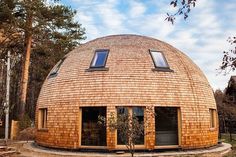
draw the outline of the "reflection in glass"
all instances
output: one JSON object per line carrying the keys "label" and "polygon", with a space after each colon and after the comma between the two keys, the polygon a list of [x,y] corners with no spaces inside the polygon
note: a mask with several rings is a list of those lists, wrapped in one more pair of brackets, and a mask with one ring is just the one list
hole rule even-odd
{"label": "reflection in glass", "polygon": [[[133,116],[135,116],[140,124],[143,124],[144,122],[144,109],[141,107],[134,107],[132,108],[133,112]],[[144,130],[141,131],[143,131],[142,135],[140,135],[135,144],[139,145],[144,144]]]}
{"label": "reflection in glass", "polygon": [[106,117],[106,107],[83,107],[82,110],[82,136],[81,145],[94,146],[106,146],[106,127],[98,124],[98,116],[101,116]]}
{"label": "reflection in glass", "polygon": [[169,67],[162,53],[157,51],[151,51],[151,54],[154,61],[156,67],[168,68]]}
{"label": "reflection in glass", "polygon": [[108,51],[104,51],[106,50],[102,51],[96,51],[95,54],[93,61],[91,66],[94,67],[104,67],[105,66],[105,62],[108,54]]}
{"label": "reflection in glass", "polygon": [[[117,117],[121,116],[125,114],[126,115],[128,115],[128,107],[117,107]],[[117,144],[120,145],[125,145],[125,143],[126,142],[122,141],[122,136],[119,129],[117,131]]]}
{"label": "reflection in glass", "polygon": [[[128,120],[133,121],[135,119],[133,119],[134,117],[137,118],[138,122],[141,124],[143,124],[144,120],[144,111],[143,107],[117,107],[117,114],[118,118],[120,116],[127,116],[132,113],[132,116],[135,116],[131,119]],[[118,128],[117,133],[117,144],[120,145],[125,145],[125,141],[122,140],[122,138],[123,138],[120,130]],[[136,143],[134,144],[139,145],[143,145],[144,143],[144,130],[142,130],[143,132],[138,139],[137,137],[136,139]],[[128,117],[126,118],[128,119]],[[130,127],[132,127],[131,125]],[[141,129],[143,129],[142,127]]]}
{"label": "reflection in glass", "polygon": [[156,145],[178,145],[178,123],[177,108],[173,107],[156,107],[155,110],[155,122],[156,140]]}

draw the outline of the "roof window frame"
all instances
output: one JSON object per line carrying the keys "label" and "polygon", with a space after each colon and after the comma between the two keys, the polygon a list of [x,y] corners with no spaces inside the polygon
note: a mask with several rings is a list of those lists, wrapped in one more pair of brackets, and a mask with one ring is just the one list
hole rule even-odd
{"label": "roof window frame", "polygon": [[[156,71],[163,71],[166,72],[164,71],[169,72],[173,72],[173,70],[171,70],[167,60],[163,52],[159,50],[157,50],[149,49],[149,53],[152,59],[154,65],[154,69],[151,70]],[[167,66],[159,66],[157,65],[153,55],[153,53],[160,53],[166,65]]]}
{"label": "roof window frame", "polygon": [[47,78],[56,77],[57,76],[60,70],[62,65],[63,65],[64,62],[67,57],[62,57],[64,58],[60,59],[50,72],[49,75],[49,77]]}
{"label": "roof window frame", "polygon": [[[111,50],[108,49],[99,49],[95,50],[93,57],[91,61],[90,66],[89,68],[92,69],[97,70],[95,69],[99,70],[103,69],[107,69],[106,66],[107,60],[109,55],[109,51]],[[103,65],[97,66],[93,65],[95,61],[96,55],[100,52],[106,52],[105,61],[104,59]]]}

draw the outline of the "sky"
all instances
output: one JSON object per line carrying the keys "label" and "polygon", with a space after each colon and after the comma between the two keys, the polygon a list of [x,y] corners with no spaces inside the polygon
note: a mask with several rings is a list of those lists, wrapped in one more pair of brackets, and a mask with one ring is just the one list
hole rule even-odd
{"label": "sky", "polygon": [[60,3],[70,6],[78,11],[77,12],[75,19],[85,27],[87,39],[83,42],[89,41],[99,37],[117,34],[134,34],[148,36],[161,40],[170,44],[186,54],[199,66],[206,76],[210,84],[214,90],[219,89],[223,90],[226,86],[231,75],[236,75],[236,72],[231,72],[226,75],[218,70],[222,60],[223,54],[222,52],[230,49],[230,45],[227,41],[228,37],[236,36],[236,22],[235,18],[236,12],[236,0],[230,0],[225,1],[221,0],[197,0],[196,7],[192,9],[187,20],[184,20],[182,16],[178,16],[173,26],[170,22],[165,21],[166,13],[175,13],[176,9],[169,5],[172,0],[62,0]]}

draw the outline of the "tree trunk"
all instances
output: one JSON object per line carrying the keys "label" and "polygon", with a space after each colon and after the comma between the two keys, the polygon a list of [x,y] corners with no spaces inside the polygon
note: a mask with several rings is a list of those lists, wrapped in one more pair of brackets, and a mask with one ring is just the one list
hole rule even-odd
{"label": "tree trunk", "polygon": [[32,41],[32,17],[33,16],[29,15],[27,17],[27,25],[25,39],[25,44],[26,42],[25,49],[24,60],[22,70],[21,84],[20,95],[20,109],[19,118],[22,118],[24,116],[25,112],[25,108],[27,92],[28,80],[29,75],[30,57]]}
{"label": "tree trunk", "polygon": [[4,76],[5,68],[4,70],[5,66],[4,68],[5,64],[2,62],[0,62],[1,67],[0,68],[0,72],[1,70],[0,75],[0,119],[2,119],[3,114],[4,116],[3,110],[3,106],[5,98],[4,95],[5,97],[5,91],[6,93],[5,86],[6,83],[5,82],[6,80]]}
{"label": "tree trunk", "polygon": [[223,123],[224,133],[227,133],[227,130],[225,120],[225,115],[223,113]]}
{"label": "tree trunk", "polygon": [[134,157],[135,149],[135,145],[136,144],[132,143],[132,157]]}
{"label": "tree trunk", "polygon": [[0,75],[0,85],[2,85],[4,81],[3,82],[4,77],[3,73],[4,75],[4,63],[0,62],[1,67],[0,68],[0,72],[1,70]]}
{"label": "tree trunk", "polygon": [[232,136],[232,118],[230,118],[230,122],[229,131],[230,137],[230,141],[231,143],[233,139]]}

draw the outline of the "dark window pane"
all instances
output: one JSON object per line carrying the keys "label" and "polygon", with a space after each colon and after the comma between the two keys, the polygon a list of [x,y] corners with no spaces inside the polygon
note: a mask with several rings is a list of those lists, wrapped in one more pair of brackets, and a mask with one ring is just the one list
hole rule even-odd
{"label": "dark window pane", "polygon": [[[126,107],[117,107],[117,115],[118,117],[124,115],[122,116],[127,115],[128,115],[128,108]],[[120,130],[118,128],[117,133],[117,144],[120,145],[125,145],[125,144],[124,138]]]}
{"label": "dark window pane", "polygon": [[43,119],[42,128],[47,128],[46,123],[47,125],[47,109],[44,109],[42,110],[43,114]]}
{"label": "dark window pane", "polygon": [[143,107],[134,107],[132,109],[133,111],[133,115],[139,118],[142,118],[143,121],[144,111]]}
{"label": "dark window pane", "polygon": [[98,116],[101,116],[106,117],[106,107],[83,107],[82,110],[82,138],[81,145],[94,146],[106,146],[106,127],[98,124]]}
{"label": "dark window pane", "polygon": [[128,114],[128,108],[126,107],[117,107],[117,113],[118,115],[123,114]]}
{"label": "dark window pane", "polygon": [[51,70],[50,76],[55,75],[57,74],[59,70],[65,59],[65,57],[59,61],[55,66],[52,71]]}
{"label": "dark window pane", "polygon": [[151,54],[154,61],[155,66],[158,67],[168,68],[169,67],[162,53],[157,51],[151,51]]}
{"label": "dark window pane", "polygon": [[178,143],[178,123],[177,108],[173,107],[156,107],[155,110],[155,121],[156,139],[156,145],[177,145]]}
{"label": "dark window pane", "polygon": [[106,60],[108,52],[109,51],[97,51],[95,54],[92,64],[92,67],[104,67],[105,65]]}
{"label": "dark window pane", "polygon": [[[137,119],[140,125],[141,123],[141,126],[144,122],[144,111],[143,107],[134,107],[132,108],[133,112],[133,117],[134,115]],[[135,144],[139,145],[144,144],[144,131],[143,127],[141,128],[140,128],[142,132],[142,133],[137,139],[135,143]]]}

